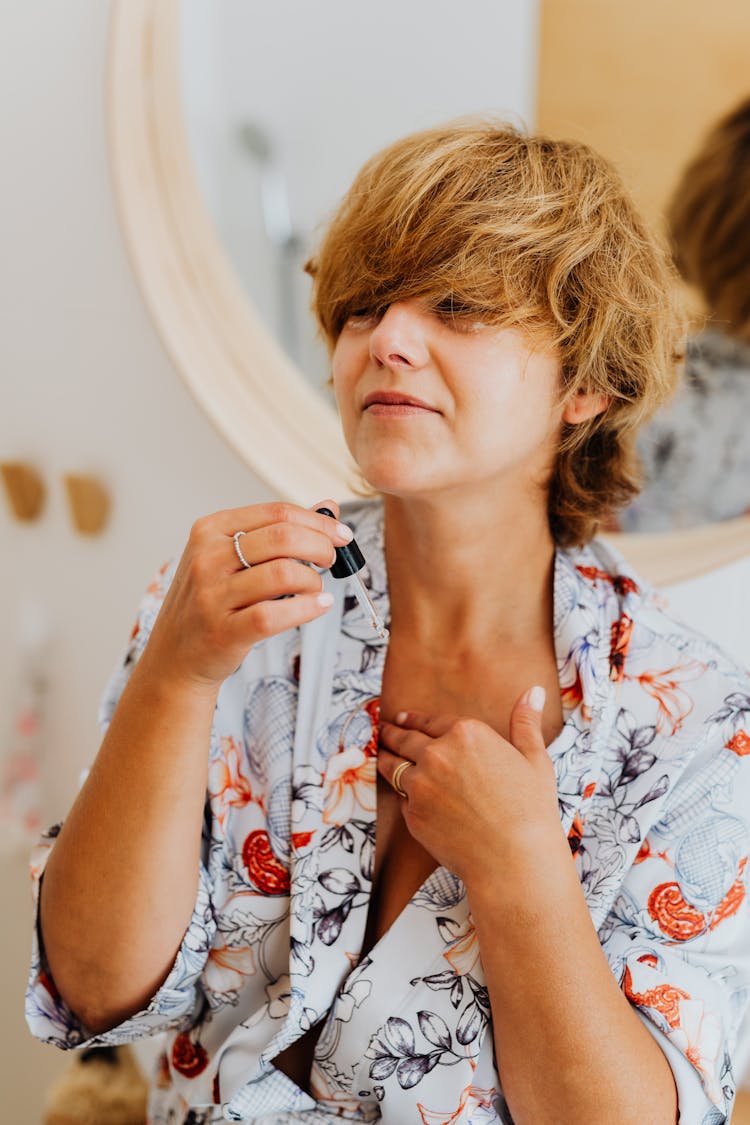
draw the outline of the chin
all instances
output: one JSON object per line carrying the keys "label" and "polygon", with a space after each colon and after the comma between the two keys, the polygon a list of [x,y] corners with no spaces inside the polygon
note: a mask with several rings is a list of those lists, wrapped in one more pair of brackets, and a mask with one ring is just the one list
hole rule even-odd
{"label": "chin", "polygon": [[413,470],[407,471],[401,471],[394,465],[375,468],[366,468],[360,465],[360,471],[366,482],[378,493],[396,496],[412,496],[435,491],[439,486],[433,474],[427,474],[425,479]]}

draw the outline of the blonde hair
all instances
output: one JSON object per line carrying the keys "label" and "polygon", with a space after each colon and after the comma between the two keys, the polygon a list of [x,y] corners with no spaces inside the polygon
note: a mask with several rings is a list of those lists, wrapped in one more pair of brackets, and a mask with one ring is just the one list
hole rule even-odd
{"label": "blonde hair", "polygon": [[592,536],[602,518],[635,495],[641,483],[634,448],[635,430],[672,392],[677,376],[677,354],[684,327],[667,254],[641,219],[613,168],[586,145],[524,134],[505,124],[469,122],[422,131],[393,144],[366,162],[331,221],[315,257],[306,267],[313,278],[313,308],[330,348],[351,314],[362,309],[379,309],[406,297],[420,297],[456,316],[519,329],[559,349],[565,398],[581,391],[604,394],[611,402],[603,415],[575,426],[564,424],[556,462],[549,485],[549,522],[555,538],[562,546],[583,542]]}
{"label": "blonde hair", "polygon": [[731,333],[750,339],[750,99],[746,99],[712,127],[698,152],[685,168],[673,195],[667,214],[675,262],[683,277],[700,291],[713,317]]}

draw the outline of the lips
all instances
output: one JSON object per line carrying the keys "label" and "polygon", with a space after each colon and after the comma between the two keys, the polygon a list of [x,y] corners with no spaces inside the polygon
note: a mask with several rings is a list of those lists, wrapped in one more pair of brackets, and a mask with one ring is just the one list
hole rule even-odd
{"label": "lips", "polygon": [[404,406],[422,409],[433,412],[438,412],[434,406],[416,397],[399,392],[380,390],[368,394],[363,401],[363,411],[374,405],[393,406]]}

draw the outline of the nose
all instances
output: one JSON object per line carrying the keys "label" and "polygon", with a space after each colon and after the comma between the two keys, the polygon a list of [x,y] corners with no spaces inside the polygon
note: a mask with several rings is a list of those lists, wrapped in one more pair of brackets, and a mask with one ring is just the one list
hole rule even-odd
{"label": "nose", "polygon": [[417,369],[427,362],[429,355],[426,320],[418,302],[413,300],[402,300],[390,304],[370,335],[370,355],[378,366],[400,369],[409,368]]}

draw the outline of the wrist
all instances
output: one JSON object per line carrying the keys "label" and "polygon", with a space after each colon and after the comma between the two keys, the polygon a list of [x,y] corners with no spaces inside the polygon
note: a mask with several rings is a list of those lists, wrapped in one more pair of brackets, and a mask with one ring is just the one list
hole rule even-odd
{"label": "wrist", "polygon": [[180,669],[173,661],[162,663],[150,653],[147,646],[136,665],[130,680],[138,686],[139,692],[146,694],[153,699],[155,703],[179,703],[182,707],[204,709],[208,709],[212,712],[215,707],[221,683],[215,681],[199,679],[184,673]]}
{"label": "wrist", "polygon": [[495,908],[499,905],[534,910],[536,901],[547,903],[557,892],[557,888],[566,886],[571,877],[578,886],[578,877],[567,840],[558,820],[555,825],[537,825],[516,836],[510,845],[505,841],[492,849],[484,850],[461,876],[473,911],[485,906]]}

